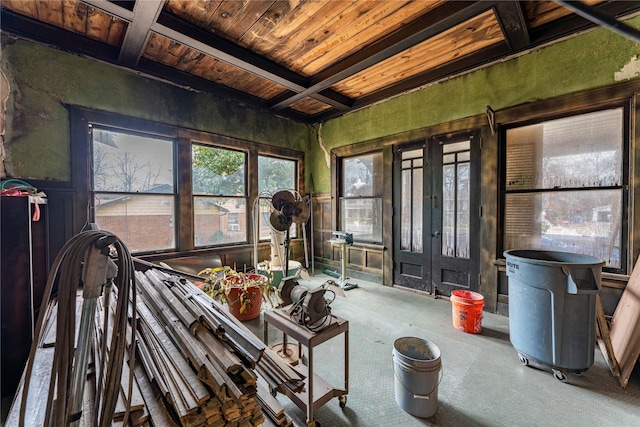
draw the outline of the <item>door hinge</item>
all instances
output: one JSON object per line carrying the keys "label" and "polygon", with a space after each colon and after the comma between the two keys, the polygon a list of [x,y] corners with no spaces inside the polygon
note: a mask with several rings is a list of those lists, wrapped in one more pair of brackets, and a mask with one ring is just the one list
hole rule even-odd
{"label": "door hinge", "polygon": [[482,284],[481,283],[481,275],[479,272],[478,277],[478,285]]}
{"label": "door hinge", "polygon": [[479,206],[479,217],[482,217],[483,215],[483,207],[481,206]]}

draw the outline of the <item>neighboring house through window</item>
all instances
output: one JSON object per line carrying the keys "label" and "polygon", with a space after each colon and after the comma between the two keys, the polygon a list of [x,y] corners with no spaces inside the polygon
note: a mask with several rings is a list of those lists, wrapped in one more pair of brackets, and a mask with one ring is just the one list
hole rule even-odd
{"label": "neighboring house through window", "polygon": [[[89,162],[84,154],[72,156],[72,169],[76,175],[78,188],[84,189],[76,197],[78,214],[73,227],[80,230],[94,222],[98,228],[115,233],[133,253],[150,255],[165,252],[183,252],[195,249],[215,249],[229,245],[243,246],[261,238],[249,234],[253,218],[250,202],[260,198],[260,191],[269,194],[281,190],[297,191],[304,160],[304,154],[298,151],[114,114],[71,107],[72,149],[76,153],[87,153]],[[269,238],[269,226],[267,222],[265,227],[259,227],[261,234]],[[290,238],[299,237],[297,226],[292,225]]]}
{"label": "neighboring house through window", "polygon": [[91,134],[92,142],[92,155],[94,220],[99,229],[109,231],[118,236],[132,252],[139,252],[163,250],[175,248],[175,204],[176,192],[174,172],[174,140],[155,136],[122,131],[93,125]]}

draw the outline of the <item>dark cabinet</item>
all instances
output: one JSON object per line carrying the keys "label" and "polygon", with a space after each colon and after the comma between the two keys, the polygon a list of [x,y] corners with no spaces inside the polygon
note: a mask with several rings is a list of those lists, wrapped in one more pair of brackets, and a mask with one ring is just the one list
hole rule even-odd
{"label": "dark cabinet", "polygon": [[[0,203],[0,261],[1,279],[0,283],[1,319],[1,353],[2,397],[13,395],[20,380],[28,355],[48,275],[48,246],[47,239],[48,231],[46,199],[33,196],[0,196]],[[35,221],[34,214],[39,210],[39,219]]]}

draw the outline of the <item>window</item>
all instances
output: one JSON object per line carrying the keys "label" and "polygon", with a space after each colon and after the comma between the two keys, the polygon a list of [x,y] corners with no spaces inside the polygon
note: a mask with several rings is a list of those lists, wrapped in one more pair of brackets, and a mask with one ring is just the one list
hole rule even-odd
{"label": "window", "polygon": [[383,156],[381,151],[342,159],[341,166],[342,176],[340,206],[341,230],[353,234],[354,240],[365,242],[382,243],[382,206],[383,184]]}
{"label": "window", "polygon": [[595,256],[606,261],[606,267],[616,270],[624,269],[625,261],[623,257],[626,246],[625,203],[628,180],[625,170],[624,108],[615,108],[508,129],[506,133],[506,173],[504,185],[504,249],[529,248],[533,249],[572,252]]}
{"label": "window", "polygon": [[247,242],[247,201],[246,168],[247,157],[244,152],[197,144],[192,144],[192,178],[194,217],[194,243],[196,247]]}
{"label": "window", "polygon": [[[215,251],[229,245],[238,246],[235,257],[244,261],[256,236],[249,233],[253,216],[248,202],[258,199],[259,190],[297,189],[305,158],[302,152],[120,115],[73,107],[69,108],[71,117],[72,168],[74,186],[82,190],[75,193],[73,231],[79,232],[92,221],[101,229],[114,232],[134,254],[159,255],[163,252],[184,252],[200,249]],[[300,237],[295,226],[291,230],[291,238]],[[269,237],[269,223],[265,237]]]}
{"label": "window", "polygon": [[402,151],[401,156],[401,181],[402,185],[401,192],[401,208],[400,221],[401,225],[400,248],[403,251],[408,251],[418,253],[423,251],[423,179],[424,148]]}
{"label": "window", "polygon": [[174,144],[173,140],[144,134],[130,133],[94,126],[91,133],[92,149],[92,165],[94,220],[99,229],[113,232],[126,244],[131,252],[155,251],[175,248],[175,213]]}
{"label": "window", "polygon": [[[268,197],[281,190],[297,190],[297,161],[267,156],[261,156],[258,156],[258,192],[261,199],[259,213],[260,217],[259,236],[259,240],[266,240],[270,238],[271,234],[271,229],[269,220],[270,212],[270,204],[266,201],[265,196]],[[290,229],[290,238],[296,237],[297,227],[294,223]]]}
{"label": "window", "polygon": [[446,256],[468,258],[470,254],[470,242],[469,238],[470,220],[470,175],[471,141],[467,140],[460,142],[452,143],[443,145],[442,166],[442,180],[443,184],[442,195],[442,244],[441,253]]}

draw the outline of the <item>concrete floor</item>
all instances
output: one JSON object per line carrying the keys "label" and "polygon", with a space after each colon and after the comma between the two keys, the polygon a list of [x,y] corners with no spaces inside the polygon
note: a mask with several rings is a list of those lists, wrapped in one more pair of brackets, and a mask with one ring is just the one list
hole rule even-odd
{"label": "concrete floor", "polygon": [[[610,372],[599,349],[595,348],[595,364],[580,377],[571,374],[567,383],[559,382],[548,372],[521,365],[517,353],[509,341],[508,317],[484,312],[481,333],[476,335],[458,331],[452,327],[451,305],[449,301],[359,280],[352,280],[359,287],[346,292],[346,298],[337,297],[331,306],[333,314],[349,320],[349,390],[346,407],[341,410],[336,397],[316,411],[315,418],[323,427],[362,426],[370,427],[451,426],[576,426],[621,427],[640,425],[640,370],[636,367],[625,390]],[[441,351],[442,379],[438,387],[438,411],[432,418],[422,419],[409,415],[396,403],[394,385],[394,364],[392,357],[394,341],[403,337],[417,337],[435,344]],[[314,348],[315,373],[337,387],[343,386],[344,341],[341,335]],[[277,398],[284,406],[288,415],[300,426],[305,426],[306,415],[284,395],[278,393]],[[263,337],[262,313],[260,318],[243,323],[259,338]],[[311,283],[300,280],[300,284],[311,288],[320,285],[331,277],[316,273]],[[269,344],[281,341],[281,333],[270,326]]]}
{"label": "concrete floor", "polygon": [[[350,368],[348,401],[344,409],[340,408],[336,397],[316,411],[314,418],[325,427],[356,426],[530,426],[640,426],[640,369],[636,368],[626,389],[621,388],[616,378],[612,376],[600,350],[595,348],[595,364],[581,376],[570,375],[566,384],[556,380],[550,372],[523,366],[510,342],[508,317],[484,312],[481,333],[476,335],[458,331],[452,325],[451,303],[447,300],[438,299],[408,291],[352,279],[359,287],[346,292],[346,298],[337,297],[331,306],[332,313],[349,321]],[[422,419],[409,415],[396,403],[394,387],[394,364],[392,357],[394,341],[402,337],[416,337],[432,342],[441,350],[442,378],[438,388],[438,411],[432,418]],[[344,354],[342,337],[337,337],[314,348],[315,372],[337,387],[342,387]],[[305,413],[292,404],[286,396],[278,394],[278,400],[285,406],[287,414],[301,426],[305,425]],[[262,315],[258,319],[244,322],[260,339],[263,334]],[[311,283],[300,280],[300,284],[311,288],[331,278],[317,273]],[[281,333],[270,326],[269,344],[281,341]]]}

